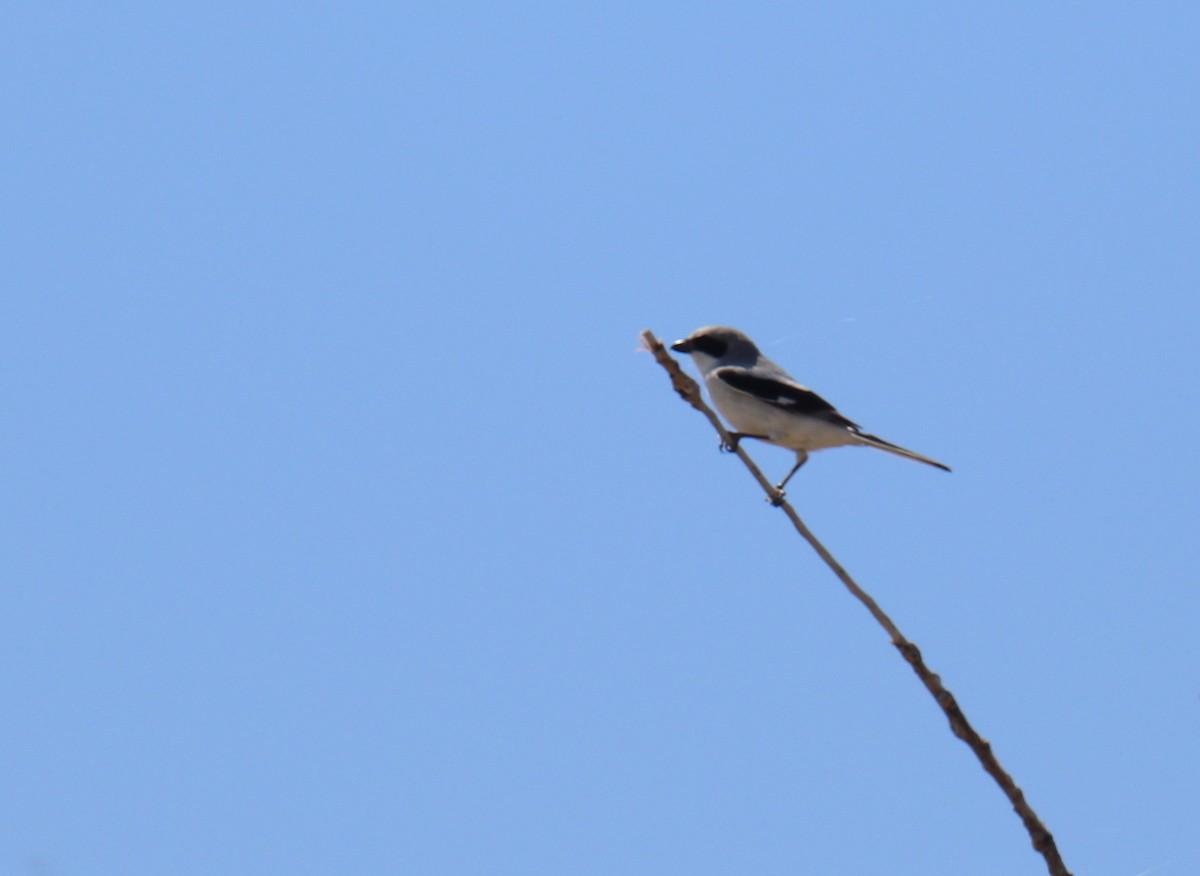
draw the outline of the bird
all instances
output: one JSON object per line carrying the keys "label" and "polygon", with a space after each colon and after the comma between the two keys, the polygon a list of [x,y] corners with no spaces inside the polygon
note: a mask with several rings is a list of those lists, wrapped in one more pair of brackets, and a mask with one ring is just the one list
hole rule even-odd
{"label": "bird", "polygon": [[785,486],[807,460],[811,451],[844,446],[872,447],[950,472],[950,468],[942,463],[863,431],[860,426],[843,415],[819,395],[799,383],[778,365],[765,356],[746,334],[729,326],[714,325],[700,328],[670,346],[675,352],[690,354],[704,381],[711,399],[722,415],[735,428],[721,448],[733,453],[742,438],[753,438],[795,451],[796,464],[774,488],[780,498]]}

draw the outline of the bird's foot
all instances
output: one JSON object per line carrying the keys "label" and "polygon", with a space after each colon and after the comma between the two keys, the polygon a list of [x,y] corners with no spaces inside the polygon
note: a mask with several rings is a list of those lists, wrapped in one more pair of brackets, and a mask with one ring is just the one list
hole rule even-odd
{"label": "bird's foot", "polygon": [[786,495],[782,489],[782,484],[773,486],[772,493],[767,497],[767,501],[774,507],[779,507],[784,501]]}
{"label": "bird's foot", "polygon": [[740,443],[743,438],[753,438],[761,440],[766,440],[766,436],[737,432],[728,432],[728,440],[722,440],[719,445],[720,452],[729,453],[736,453]]}

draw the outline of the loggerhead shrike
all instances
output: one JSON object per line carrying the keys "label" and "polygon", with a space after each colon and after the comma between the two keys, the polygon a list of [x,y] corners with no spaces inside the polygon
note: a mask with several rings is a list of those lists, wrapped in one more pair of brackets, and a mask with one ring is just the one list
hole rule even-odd
{"label": "loggerhead shrike", "polygon": [[742,437],[752,437],[795,451],[797,461],[789,473],[775,488],[779,492],[807,459],[809,451],[849,445],[872,447],[922,462],[949,472],[948,466],[864,432],[817,394],[796,382],[790,375],[761,353],[755,344],[742,332],[728,326],[706,326],[672,345],[671,349],[681,353],[690,353],[704,380],[713,403],[736,431],[731,433],[732,445],[723,449],[734,450]]}

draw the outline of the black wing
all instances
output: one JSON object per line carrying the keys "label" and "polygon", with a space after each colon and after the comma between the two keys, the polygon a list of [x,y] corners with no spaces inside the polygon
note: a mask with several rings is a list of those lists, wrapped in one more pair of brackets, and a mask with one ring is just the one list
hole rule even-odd
{"label": "black wing", "polygon": [[754,396],[762,401],[782,409],[824,420],[834,424],[858,431],[860,427],[842,415],[829,403],[814,392],[798,384],[756,375],[742,368],[724,367],[715,370],[712,374],[732,388]]}

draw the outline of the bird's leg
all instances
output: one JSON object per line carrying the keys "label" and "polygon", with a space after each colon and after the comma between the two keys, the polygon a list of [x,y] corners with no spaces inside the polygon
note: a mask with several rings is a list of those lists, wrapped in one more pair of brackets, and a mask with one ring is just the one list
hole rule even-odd
{"label": "bird's leg", "polygon": [[753,438],[761,440],[767,440],[767,436],[757,435],[748,433],[734,432],[728,432],[729,441],[721,441],[719,448],[722,452],[735,453],[742,438]]}
{"label": "bird's leg", "polygon": [[783,499],[783,490],[785,486],[792,477],[804,464],[808,458],[808,453],[803,450],[798,450],[796,463],[786,476],[774,487],[776,495],[769,500],[775,505],[779,505]]}

